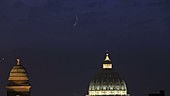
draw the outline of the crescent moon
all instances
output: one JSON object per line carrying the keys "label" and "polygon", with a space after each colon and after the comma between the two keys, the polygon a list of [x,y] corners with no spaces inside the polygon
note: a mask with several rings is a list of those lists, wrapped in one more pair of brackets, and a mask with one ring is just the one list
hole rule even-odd
{"label": "crescent moon", "polygon": [[73,27],[77,26],[78,22],[78,16],[74,17],[76,18],[76,20],[73,26],[75,26]]}

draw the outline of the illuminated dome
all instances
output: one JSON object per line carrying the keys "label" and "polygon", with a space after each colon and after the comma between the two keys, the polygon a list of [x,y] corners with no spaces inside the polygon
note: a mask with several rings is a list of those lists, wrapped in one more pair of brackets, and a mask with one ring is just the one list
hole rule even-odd
{"label": "illuminated dome", "polygon": [[11,70],[10,75],[8,81],[9,79],[9,85],[29,85],[29,80],[26,70],[20,63],[20,59],[17,59],[17,64],[14,66],[13,67]]}
{"label": "illuminated dome", "polygon": [[112,64],[108,54],[107,52],[106,57],[103,63],[103,67],[102,69],[90,82],[89,88],[88,93],[89,91],[89,96],[99,96],[108,95],[112,96],[114,95],[121,96],[125,96],[129,95],[127,93],[127,89],[126,84],[124,80],[120,78],[119,74],[112,70]]}

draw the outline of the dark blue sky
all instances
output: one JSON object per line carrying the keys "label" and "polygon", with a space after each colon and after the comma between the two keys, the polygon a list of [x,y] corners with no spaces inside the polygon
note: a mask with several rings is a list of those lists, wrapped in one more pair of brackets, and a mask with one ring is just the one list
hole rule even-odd
{"label": "dark blue sky", "polygon": [[[120,73],[122,78],[127,82],[129,91],[132,96],[147,96],[148,93],[157,92],[161,89],[165,90],[167,95],[170,95],[169,80],[170,82],[170,74],[169,69],[170,65],[170,43],[169,45],[170,37],[170,0],[0,0],[0,57],[5,58],[5,60],[0,63],[0,91],[0,96],[6,96],[6,91],[4,87],[8,82],[7,81],[10,69],[16,64],[16,58],[20,57],[24,66],[25,66],[28,72],[32,86],[32,96],[50,96],[54,95],[73,96],[84,96],[87,92],[89,83],[95,74],[100,70],[102,61],[103,61],[106,49],[109,49],[114,68],[116,70]],[[77,15],[78,19],[78,24],[74,26]]]}

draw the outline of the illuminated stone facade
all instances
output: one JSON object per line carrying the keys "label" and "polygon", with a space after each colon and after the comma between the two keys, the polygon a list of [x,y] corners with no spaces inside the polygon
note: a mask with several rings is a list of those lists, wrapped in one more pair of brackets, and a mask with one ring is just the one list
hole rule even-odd
{"label": "illuminated stone facade", "polygon": [[114,71],[113,72],[112,65],[111,61],[107,52],[106,57],[103,63],[103,67],[101,71],[92,79],[89,86],[88,95],[91,96],[108,96],[106,95],[111,96],[127,96],[129,95],[127,89],[127,87],[125,81],[120,78],[119,74]]}
{"label": "illuminated stone facade", "polygon": [[9,84],[6,86],[7,90],[7,96],[31,96],[30,91],[31,87],[29,83],[29,79],[25,68],[20,64],[20,60],[18,58],[17,60],[17,64],[14,66],[13,67],[10,73],[9,80],[8,78]]}

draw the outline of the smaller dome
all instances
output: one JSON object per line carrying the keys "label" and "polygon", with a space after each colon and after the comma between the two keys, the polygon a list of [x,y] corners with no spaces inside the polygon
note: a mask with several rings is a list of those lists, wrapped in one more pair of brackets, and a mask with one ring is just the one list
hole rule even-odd
{"label": "smaller dome", "polygon": [[22,85],[29,84],[29,79],[25,68],[20,64],[20,60],[18,58],[17,60],[17,64],[14,66],[13,67],[11,70],[10,75],[8,80],[10,81],[9,84],[10,85]]}

